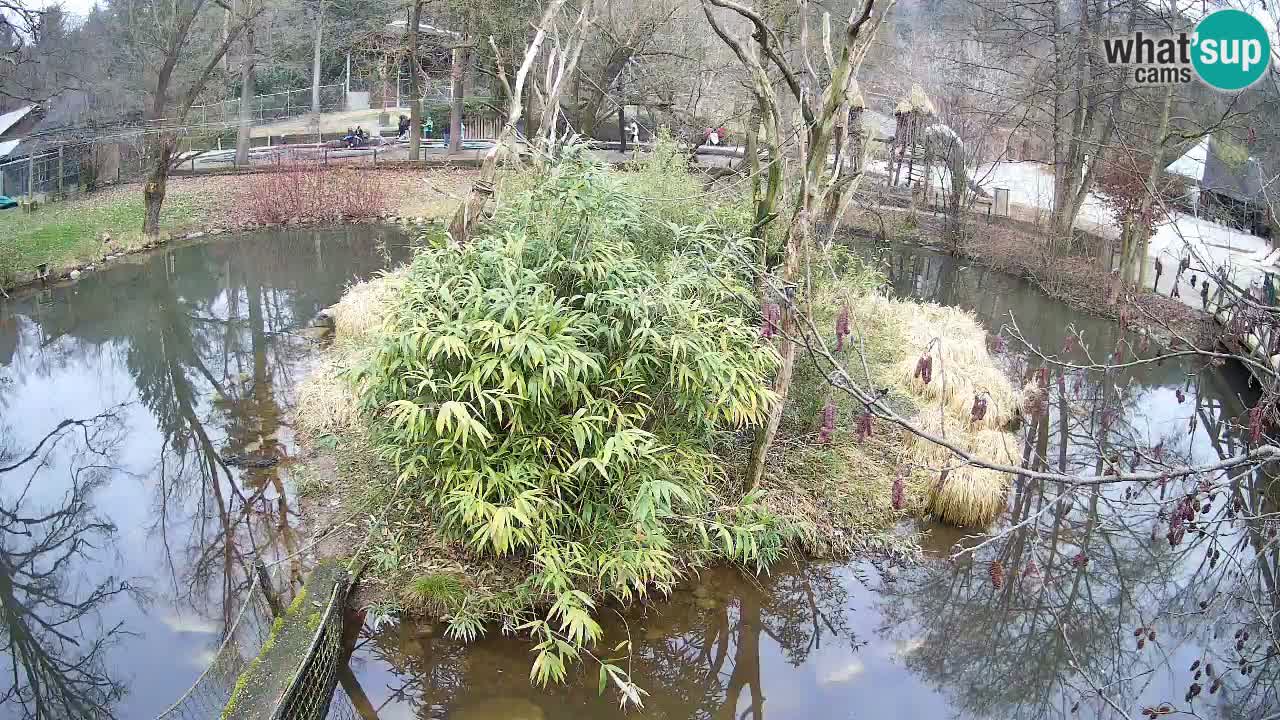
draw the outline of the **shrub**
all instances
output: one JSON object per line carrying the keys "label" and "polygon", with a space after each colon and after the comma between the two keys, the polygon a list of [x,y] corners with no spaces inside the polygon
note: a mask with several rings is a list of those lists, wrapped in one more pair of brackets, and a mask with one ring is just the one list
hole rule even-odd
{"label": "shrub", "polygon": [[248,176],[237,205],[246,209],[250,221],[259,224],[273,224],[289,222],[337,222],[378,218],[383,215],[387,204],[387,194],[377,180],[354,169],[328,166],[315,162],[302,161],[284,165],[273,171]]}
{"label": "shrub", "polygon": [[[666,222],[660,199],[635,200],[609,170],[572,152],[540,178],[521,178],[483,234],[464,245],[423,251],[414,258],[390,313],[388,329],[369,362],[354,374],[384,454],[445,534],[479,555],[527,561],[537,570],[509,595],[550,609],[543,614],[522,614],[511,621],[511,597],[464,605],[452,617],[454,634],[470,638],[492,619],[531,633],[538,643],[532,676],[540,682],[564,679],[567,663],[601,634],[592,613],[599,598],[627,600],[672,587],[684,566],[717,556],[762,566],[782,555],[786,529],[750,497],[734,496],[713,446],[727,434],[761,424],[776,398],[767,385],[778,357],[759,342],[754,295],[721,254],[704,252],[710,244],[734,246],[708,226]],[[655,242],[670,249],[664,259],[652,252]]]}

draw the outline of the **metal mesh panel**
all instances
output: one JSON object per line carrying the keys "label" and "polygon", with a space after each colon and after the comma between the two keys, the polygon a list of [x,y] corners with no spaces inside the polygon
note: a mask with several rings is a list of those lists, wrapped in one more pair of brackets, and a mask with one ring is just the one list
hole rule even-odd
{"label": "metal mesh panel", "polygon": [[271,604],[263,590],[260,577],[257,577],[245,597],[245,602],[209,666],[188,691],[165,711],[156,720],[209,720],[219,718],[231,696],[237,680],[260,650],[269,635],[273,619]]}
{"label": "metal mesh panel", "polygon": [[287,690],[273,716],[273,720],[322,720],[329,716],[331,702],[338,679],[338,670],[345,664],[347,657],[343,642],[343,613],[348,585],[345,580],[336,583],[308,653],[301,661],[299,671]]}
{"label": "metal mesh panel", "polygon": [[[290,676],[274,709],[264,708],[260,716],[280,720],[323,720],[327,717],[343,720],[360,717],[344,693],[334,694],[340,672],[346,668],[347,653],[343,643],[344,611],[350,582],[344,575],[328,596],[306,652],[297,658],[297,669]],[[207,669],[186,693],[169,708],[158,716],[157,720],[216,720],[224,716],[237,684],[260,654],[271,632],[274,618],[280,614],[279,604],[264,589],[264,570],[255,579],[246,596],[245,603]]]}

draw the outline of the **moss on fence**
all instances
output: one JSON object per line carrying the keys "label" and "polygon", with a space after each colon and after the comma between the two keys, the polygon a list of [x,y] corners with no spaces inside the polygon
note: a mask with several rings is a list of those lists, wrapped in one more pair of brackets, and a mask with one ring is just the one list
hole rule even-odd
{"label": "moss on fence", "polygon": [[259,653],[237,679],[232,694],[221,715],[222,720],[263,720],[270,718],[283,694],[299,672],[322,620],[335,588],[347,579],[347,571],[340,563],[330,561],[318,566],[281,616],[275,619],[270,632]]}

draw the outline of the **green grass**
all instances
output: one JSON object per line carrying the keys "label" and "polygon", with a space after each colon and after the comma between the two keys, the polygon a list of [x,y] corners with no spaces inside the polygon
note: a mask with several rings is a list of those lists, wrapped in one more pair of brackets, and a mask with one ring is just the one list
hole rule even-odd
{"label": "green grass", "polygon": [[[36,212],[28,214],[16,209],[0,211],[0,287],[22,282],[40,263],[47,263],[54,273],[79,264],[97,261],[108,252],[132,250],[142,245],[143,200],[139,187],[131,186],[100,191],[82,198],[40,205]],[[161,223],[163,232],[172,233],[200,226],[209,214],[209,209],[194,195],[172,193],[164,204]],[[112,241],[108,246],[100,241],[103,232],[111,233]]]}

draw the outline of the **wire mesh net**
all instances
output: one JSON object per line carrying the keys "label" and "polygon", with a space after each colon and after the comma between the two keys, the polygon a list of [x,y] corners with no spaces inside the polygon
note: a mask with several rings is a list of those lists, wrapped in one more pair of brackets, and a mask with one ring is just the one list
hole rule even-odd
{"label": "wire mesh net", "polygon": [[264,591],[260,576],[256,577],[245,596],[243,605],[206,669],[187,692],[165,711],[156,720],[207,720],[211,718],[220,718],[226,705],[231,698],[237,680],[256,656],[269,636],[274,618],[271,601]]}
{"label": "wire mesh net", "polygon": [[341,672],[347,672],[347,653],[343,640],[344,614],[349,582],[344,572],[336,573],[331,581],[321,577],[322,592],[301,591],[297,608],[282,609],[263,570],[257,574],[239,611],[207,667],[186,693],[158,716],[156,720],[206,720],[228,718],[258,718],[276,720],[321,720],[325,718],[360,718],[344,694],[334,700],[334,690]]}
{"label": "wire mesh net", "polygon": [[321,720],[329,716],[331,702],[338,679],[339,668],[345,667],[347,658],[343,642],[343,611],[347,587],[345,582],[339,581],[334,587],[323,613],[307,655],[301,659],[299,670],[293,681],[286,690],[272,717],[276,720]]}
{"label": "wire mesh net", "polygon": [[69,194],[80,190],[84,181],[81,175],[82,160],[89,149],[87,145],[69,145],[62,149],[38,154],[7,162],[0,162],[0,195],[19,197],[25,195],[54,195]]}

